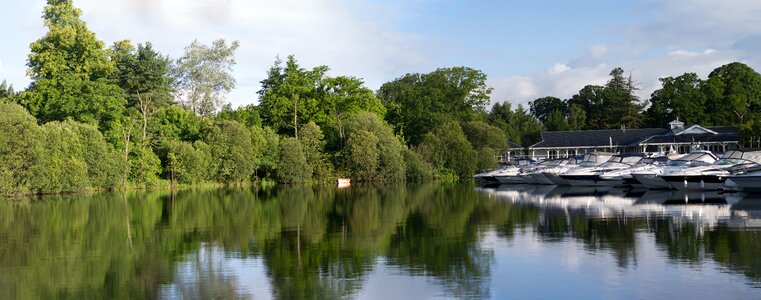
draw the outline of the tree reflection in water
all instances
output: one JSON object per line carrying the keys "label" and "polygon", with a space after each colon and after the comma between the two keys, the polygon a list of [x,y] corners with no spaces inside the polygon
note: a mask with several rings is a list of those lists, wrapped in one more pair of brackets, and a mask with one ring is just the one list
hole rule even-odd
{"label": "tree reflection in water", "polygon": [[[271,296],[278,298],[349,298],[355,295],[378,267],[393,268],[407,275],[432,279],[453,298],[490,298],[493,266],[496,260],[494,250],[482,246],[484,235],[494,231],[499,239],[511,240],[518,233],[534,233],[544,244],[578,240],[589,252],[612,253],[620,269],[636,264],[638,240],[651,237],[672,264],[699,264],[713,260],[757,283],[761,282],[761,261],[756,256],[761,247],[761,235],[752,225],[761,199],[750,194],[728,202],[703,195],[699,201],[713,204],[681,204],[686,195],[629,195],[622,191],[587,191],[520,187],[476,188],[468,184],[451,185],[435,183],[423,185],[357,186],[345,190],[316,186],[292,186],[263,191],[243,189],[164,191],[62,196],[0,202],[0,299],[81,298],[138,299],[147,298],[240,298]],[[272,295],[247,288],[223,263],[232,257],[239,259],[255,258],[262,260]]]}

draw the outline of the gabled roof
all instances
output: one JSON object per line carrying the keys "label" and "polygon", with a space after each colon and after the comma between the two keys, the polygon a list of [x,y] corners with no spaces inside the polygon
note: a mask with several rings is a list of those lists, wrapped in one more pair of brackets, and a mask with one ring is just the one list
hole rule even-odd
{"label": "gabled roof", "polygon": [[541,133],[542,141],[529,147],[532,148],[548,148],[571,147],[606,147],[610,145],[619,146],[623,146],[636,145],[640,142],[654,135],[662,135],[668,133],[669,129],[657,128],[646,128],[644,129],[606,130],[578,131],[550,131]]}
{"label": "gabled roof", "polygon": [[508,141],[508,147],[511,149],[520,149],[524,148],[523,146],[512,141]]}
{"label": "gabled roof", "polygon": [[696,124],[689,127],[678,132],[673,133],[676,135],[691,134],[718,134],[718,133],[705,127]]}

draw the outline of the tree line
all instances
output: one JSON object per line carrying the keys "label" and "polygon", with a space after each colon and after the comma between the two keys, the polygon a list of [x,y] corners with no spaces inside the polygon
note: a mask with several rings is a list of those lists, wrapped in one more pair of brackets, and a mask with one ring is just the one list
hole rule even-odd
{"label": "tree line", "polygon": [[30,85],[20,92],[2,82],[0,97],[0,194],[53,193],[93,189],[180,184],[267,182],[298,183],[348,177],[360,181],[389,182],[463,178],[497,165],[496,157],[507,149],[508,140],[525,146],[539,141],[541,130],[572,130],[651,126],[663,127],[663,121],[674,117],[703,124],[737,125],[747,132],[759,132],[759,73],[737,62],[715,70],[706,81],[693,75],[662,79],[664,87],[654,93],[649,107],[636,97],[636,84],[618,67],[611,72],[611,80],[604,86],[588,85],[568,100],[546,97],[532,101],[528,107],[507,102],[491,104],[491,88],[486,84],[487,74],[468,67],[440,68],[432,72],[407,74],[382,85],[378,91],[370,90],[359,77],[329,75],[329,66],[303,67],[294,56],[275,60],[255,97],[259,103],[233,108],[227,101],[227,95],[237,84],[232,72],[239,43],[218,39],[208,45],[194,40],[176,60],[156,51],[150,42],[134,44],[127,39],[105,46],[80,18],[82,12],[69,0],[48,0],[42,17],[49,32],[31,44],[27,62]]}

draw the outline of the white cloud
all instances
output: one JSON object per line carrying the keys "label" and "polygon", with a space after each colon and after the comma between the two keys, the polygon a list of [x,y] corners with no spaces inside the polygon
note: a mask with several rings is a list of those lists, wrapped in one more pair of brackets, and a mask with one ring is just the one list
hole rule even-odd
{"label": "white cloud", "polygon": [[552,75],[556,75],[564,72],[570,70],[570,67],[567,65],[559,63],[556,63],[546,71],[547,74]]}
{"label": "white cloud", "polygon": [[[76,3],[85,11],[84,17],[90,29],[98,33],[100,38],[110,42],[122,39],[130,39],[136,42],[151,41],[157,49],[174,57],[182,55],[183,48],[195,38],[207,43],[219,37],[239,41],[241,45],[236,55],[237,63],[234,71],[239,85],[229,98],[236,105],[253,102],[261,80],[277,55],[283,57],[294,53],[303,67],[329,65],[334,75],[350,75],[366,78],[369,87],[374,88],[417,67],[430,68],[434,64],[422,52],[432,42],[422,37],[397,31],[391,23],[399,9],[394,7],[326,0],[307,1],[289,0],[282,1],[274,0],[253,1],[237,0],[164,0],[160,1],[140,0],[117,1],[83,0]],[[386,18],[370,17],[376,14],[384,14]]]}

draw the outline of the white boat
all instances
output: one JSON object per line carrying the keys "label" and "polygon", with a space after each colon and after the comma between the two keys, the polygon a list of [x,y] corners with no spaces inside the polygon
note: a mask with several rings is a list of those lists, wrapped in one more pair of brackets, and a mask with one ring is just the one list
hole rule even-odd
{"label": "white boat", "polygon": [[660,177],[661,174],[695,166],[706,166],[712,164],[719,158],[709,151],[698,150],[674,159],[668,161],[665,166],[649,169],[636,171],[631,173],[632,177],[645,187],[651,189],[671,189],[670,184]]}
{"label": "white boat", "polygon": [[621,187],[626,185],[624,178],[626,176],[631,176],[632,169],[640,169],[651,166],[655,161],[651,158],[646,159],[640,156],[614,156],[611,160],[593,169],[597,175],[594,179],[594,186],[616,186]]}
{"label": "white boat", "polygon": [[682,190],[718,190],[723,188],[727,180],[732,174],[741,173],[745,170],[758,167],[761,160],[761,152],[745,152],[738,150],[731,150],[723,155],[720,159],[708,166],[696,166],[682,169],[670,170],[661,174],[661,178],[668,182],[672,188]]}
{"label": "white boat", "polygon": [[539,163],[522,169],[521,176],[526,183],[533,184],[547,184],[551,185],[554,184],[545,177],[540,175],[544,170],[566,165],[572,162],[572,160],[575,165],[575,158],[567,159],[558,159],[546,160]]}
{"label": "white boat", "polygon": [[666,157],[646,157],[640,159],[629,167],[620,169],[616,168],[614,169],[600,170],[597,179],[597,183],[602,186],[620,186],[645,187],[637,181],[631,173],[643,172],[665,166]]}
{"label": "white boat", "polygon": [[761,192],[761,169],[757,169],[755,170],[748,170],[741,174],[736,174],[729,177],[729,181],[730,180],[742,190],[750,192]]}
{"label": "white boat", "polygon": [[617,154],[605,152],[593,152],[585,155],[583,160],[577,167],[569,169],[558,176],[563,179],[567,185],[576,186],[595,186],[594,182],[597,174],[596,174],[595,168],[611,160]]}
{"label": "white boat", "polygon": [[578,162],[577,158],[566,158],[558,161],[558,163],[536,171],[530,174],[538,184],[555,185],[558,184],[549,178],[548,178],[547,174],[559,178],[557,175],[566,171],[569,169],[577,166]]}
{"label": "white boat", "polygon": [[502,184],[521,184],[526,183],[524,179],[520,177],[521,169],[529,166],[533,164],[533,161],[529,160],[518,160],[513,164],[509,165],[495,173],[492,176],[495,180]]}

